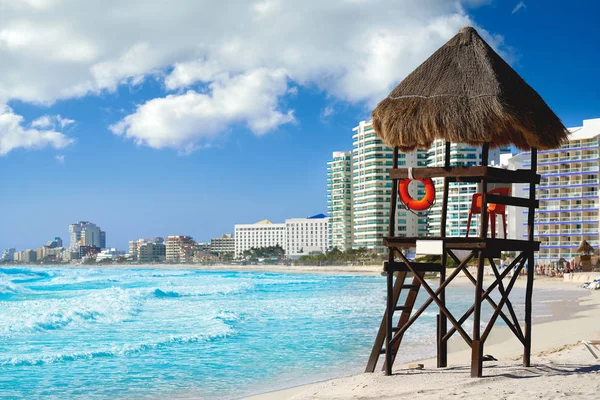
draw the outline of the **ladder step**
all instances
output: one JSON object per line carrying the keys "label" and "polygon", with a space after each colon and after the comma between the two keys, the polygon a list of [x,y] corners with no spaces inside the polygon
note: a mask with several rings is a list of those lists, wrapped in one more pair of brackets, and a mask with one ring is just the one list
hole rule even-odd
{"label": "ladder step", "polygon": [[397,306],[393,309],[396,311],[408,311],[412,308],[408,306]]}
{"label": "ladder step", "polygon": [[382,350],[381,348],[380,354],[385,354],[386,351],[384,347]]}
{"label": "ladder step", "polygon": [[392,332],[397,332],[401,329],[397,327],[393,327],[392,330]]}
{"label": "ladder step", "polygon": [[402,290],[403,289],[415,290],[419,288],[421,286],[418,284],[406,284],[402,286]]}

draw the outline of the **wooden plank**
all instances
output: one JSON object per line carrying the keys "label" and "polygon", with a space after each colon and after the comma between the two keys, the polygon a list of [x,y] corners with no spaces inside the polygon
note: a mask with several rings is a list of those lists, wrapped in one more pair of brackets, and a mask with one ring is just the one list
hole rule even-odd
{"label": "wooden plank", "polygon": [[[440,272],[442,269],[442,265],[439,263],[422,263],[412,262],[411,267],[415,270],[421,272]],[[399,272],[397,271],[408,272],[412,271],[402,262],[395,262],[389,263],[388,261],[386,267],[388,271]]]}
{"label": "wooden plank", "polygon": [[[477,182],[484,178],[490,183],[531,183],[540,184],[541,176],[530,170],[521,169],[516,171],[486,166],[477,166],[463,167],[459,166],[451,167],[433,167],[413,168],[413,178],[447,178],[452,182]],[[394,180],[401,179],[405,179],[409,177],[408,168],[392,168],[390,171],[390,178]]]}
{"label": "wooden plank", "polygon": [[417,241],[443,241],[446,249],[480,249],[485,248],[494,254],[500,251],[538,251],[540,243],[536,241],[498,238],[489,238],[483,239],[476,237],[449,237],[445,238],[441,237],[383,237],[383,244],[388,247],[398,248],[409,247],[415,247]]}
{"label": "wooden plank", "polygon": [[523,169],[511,170],[500,168],[488,167],[488,181],[496,183],[531,183],[532,181],[537,184],[539,184],[541,179],[540,175],[535,173],[528,169]]}
{"label": "wooden plank", "polygon": [[416,243],[417,238],[416,237],[410,238],[412,237],[385,237],[381,240],[383,240],[383,244],[384,246],[400,248],[405,247],[414,247]]}
{"label": "wooden plank", "polygon": [[502,251],[539,251],[540,242],[531,240],[524,240],[508,239],[496,238],[494,239],[487,239],[487,250],[492,254]]}
{"label": "wooden plank", "polygon": [[487,196],[487,204],[498,204],[514,206],[521,207],[532,207],[539,208],[539,200],[531,200],[526,198],[522,198],[510,196],[503,196],[499,195],[489,194]]}
{"label": "wooden plank", "polygon": [[417,241],[443,241],[445,245],[466,244],[477,244],[484,243],[480,238],[474,237],[467,237],[469,238],[461,237],[384,237],[383,240],[384,245],[390,247],[414,247]]}
{"label": "wooden plank", "polygon": [[[479,166],[472,166],[468,167],[433,167],[413,168],[413,178],[432,178],[436,177],[443,178],[441,177],[456,178],[477,178],[478,180],[486,176],[487,168]],[[395,180],[400,179],[405,179],[409,177],[408,172],[408,168],[394,168],[390,170],[390,178]]]}

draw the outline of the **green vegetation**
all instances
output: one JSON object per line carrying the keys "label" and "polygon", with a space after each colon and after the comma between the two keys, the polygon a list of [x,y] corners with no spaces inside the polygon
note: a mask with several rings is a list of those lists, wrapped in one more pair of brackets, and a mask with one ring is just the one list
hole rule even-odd
{"label": "green vegetation", "polygon": [[337,248],[333,248],[333,249],[323,254],[307,255],[301,256],[296,262],[297,264],[314,265],[338,265],[342,264],[371,263],[381,262],[383,260],[383,256],[378,255],[371,253],[367,248],[351,249],[342,251]]}
{"label": "green vegetation", "polygon": [[279,245],[275,246],[256,248],[252,248],[243,252],[243,257],[248,261],[253,262],[257,262],[262,261],[267,263],[271,262],[276,263],[285,258],[285,250]]}

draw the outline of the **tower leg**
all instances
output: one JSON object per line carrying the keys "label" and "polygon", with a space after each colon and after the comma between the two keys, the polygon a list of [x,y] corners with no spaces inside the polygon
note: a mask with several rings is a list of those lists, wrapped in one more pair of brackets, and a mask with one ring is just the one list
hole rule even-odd
{"label": "tower leg", "polygon": [[[437,318],[437,367],[440,368],[447,367],[447,342],[443,338],[447,332],[447,317],[440,311]],[[447,254],[444,250],[442,257],[442,268],[440,274],[440,287],[446,279]],[[445,288],[440,292],[439,297],[441,302],[445,307]]]}
{"label": "tower leg", "polygon": [[479,253],[476,286],[475,292],[473,330],[471,370],[471,377],[482,377],[483,347],[483,343],[480,339],[481,329],[481,316],[482,296],[484,272],[484,262],[485,260],[484,251],[480,251]]}
{"label": "tower leg", "polygon": [[385,365],[386,363],[385,375],[389,376],[392,375],[393,353],[391,346],[389,344],[393,336],[393,311],[394,306],[393,297],[393,271],[387,271],[387,294],[386,327],[385,355]]}
{"label": "tower leg", "polygon": [[530,367],[531,363],[530,361],[531,353],[531,335],[532,313],[532,299],[534,275],[534,270],[533,266],[534,261],[533,252],[530,252],[528,256],[526,293],[525,300],[525,328],[524,337],[525,341],[523,359],[523,366]]}

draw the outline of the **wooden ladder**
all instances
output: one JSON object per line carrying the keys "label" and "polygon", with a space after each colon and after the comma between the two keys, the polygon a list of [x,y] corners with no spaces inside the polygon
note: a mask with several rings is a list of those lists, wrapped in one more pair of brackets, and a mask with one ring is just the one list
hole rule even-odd
{"label": "wooden ladder", "polygon": [[[409,319],[413,309],[421,285],[416,277],[413,277],[412,284],[405,284],[408,272],[401,271],[397,273],[393,289],[393,301],[394,307],[392,311],[392,316],[395,311],[402,311],[396,327],[391,330],[395,333],[399,331],[406,323]],[[387,310],[384,314],[365,372],[374,373],[380,355],[385,354],[386,328]],[[403,334],[392,346],[392,363],[396,356],[402,339]],[[403,289],[408,291],[404,305],[397,305]],[[424,275],[424,272],[418,272],[421,277]],[[384,363],[383,370],[387,366]]]}

